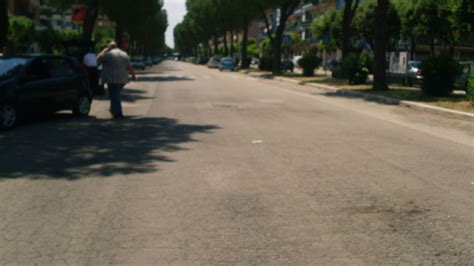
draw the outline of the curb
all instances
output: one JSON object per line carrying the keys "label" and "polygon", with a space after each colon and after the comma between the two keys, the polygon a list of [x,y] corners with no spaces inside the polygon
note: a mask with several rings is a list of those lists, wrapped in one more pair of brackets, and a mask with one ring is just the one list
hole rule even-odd
{"label": "curb", "polygon": [[[474,119],[474,114],[460,111],[453,110],[449,109],[411,101],[398,100],[393,98],[365,93],[347,90],[342,90],[332,86],[321,84],[308,83],[303,81],[298,81],[293,79],[281,77],[273,77],[274,80],[293,83],[303,86],[309,86],[328,91],[332,92],[338,95],[351,96],[365,99],[371,101],[391,105],[398,105],[429,112],[439,114],[447,114],[457,116],[461,116],[467,118]],[[244,73],[244,74],[259,78],[259,76],[253,75],[250,73]]]}

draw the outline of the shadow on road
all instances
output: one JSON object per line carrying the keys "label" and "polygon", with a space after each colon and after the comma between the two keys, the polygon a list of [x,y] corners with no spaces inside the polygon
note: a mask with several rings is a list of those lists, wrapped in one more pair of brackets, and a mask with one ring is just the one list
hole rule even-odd
{"label": "shadow on road", "polygon": [[90,177],[106,177],[118,174],[148,173],[158,171],[156,162],[174,162],[167,154],[185,149],[180,144],[195,141],[191,135],[199,133],[211,133],[219,127],[212,125],[199,125],[181,124],[176,120],[168,118],[133,118],[121,120],[103,120],[92,118],[78,120],[67,114],[57,114],[50,120],[45,122],[29,124],[11,131],[0,133],[0,146],[2,150],[0,156],[0,180],[18,178],[43,179],[59,179],[74,180]]}
{"label": "shadow on road", "polygon": [[377,95],[371,95],[365,92],[361,91],[351,90],[351,93],[346,93],[346,91],[342,90],[334,92],[327,92],[323,94],[324,96],[333,97],[341,97],[351,99],[362,99],[366,101],[380,104],[389,105],[400,105],[400,101],[398,100]]}
{"label": "shadow on road", "polygon": [[164,82],[183,81],[192,81],[195,79],[186,78],[188,77],[176,76],[147,76],[143,77],[143,75],[141,78],[140,76],[136,82]]}
{"label": "shadow on road", "polygon": [[334,92],[328,92],[324,93],[325,96],[334,97],[340,97],[358,99],[363,99],[367,101],[381,104],[390,105],[400,105],[402,101],[412,101],[424,103],[430,103],[442,101],[447,101],[453,103],[466,102],[468,101],[466,96],[463,92],[457,91],[447,97],[437,97],[427,96],[422,93],[421,89],[409,89],[391,88],[386,91],[376,91],[364,89],[341,90]]}
{"label": "shadow on road", "polygon": [[[145,92],[147,91],[138,89],[130,88],[126,87],[123,92],[121,98],[123,103],[124,102],[133,103],[142,100],[153,99],[153,97],[148,97],[143,95],[147,93]],[[98,96],[94,97],[94,101],[109,101],[110,99],[108,95],[107,94],[107,89],[106,91],[106,95]]]}

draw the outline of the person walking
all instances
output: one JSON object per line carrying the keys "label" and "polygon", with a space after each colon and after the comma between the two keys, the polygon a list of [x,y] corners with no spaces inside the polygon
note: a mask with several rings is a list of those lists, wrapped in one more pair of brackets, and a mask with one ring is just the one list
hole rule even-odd
{"label": "person walking", "polygon": [[107,84],[111,103],[111,112],[114,118],[124,118],[121,103],[121,93],[125,85],[129,82],[128,78],[128,74],[132,74],[132,79],[136,81],[136,75],[130,63],[130,59],[127,53],[118,48],[116,42],[111,42],[105,49],[98,54],[97,59],[97,63],[102,66],[101,78],[103,82]]}
{"label": "person walking", "polygon": [[89,76],[91,88],[95,95],[103,95],[105,92],[103,87],[99,85],[99,74],[97,62],[97,56],[94,52],[94,48],[91,47],[88,52],[88,53],[84,55],[83,62],[87,70]]}

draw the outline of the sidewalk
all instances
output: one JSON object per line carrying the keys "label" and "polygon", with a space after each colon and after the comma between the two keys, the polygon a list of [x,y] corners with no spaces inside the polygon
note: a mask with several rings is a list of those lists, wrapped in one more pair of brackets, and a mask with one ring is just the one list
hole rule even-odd
{"label": "sidewalk", "polygon": [[[269,72],[260,71],[255,69],[251,69],[249,70],[241,71],[241,73],[257,78],[273,79],[284,82],[288,82],[304,86],[308,86],[334,93],[335,94],[360,98],[384,104],[394,105],[398,105],[434,113],[440,113],[453,115],[468,118],[474,118],[474,112],[462,111],[455,108],[447,108],[443,106],[436,106],[436,104],[443,105],[450,106],[450,101],[442,102],[434,102],[435,104],[431,104],[428,100],[424,102],[420,101],[402,99],[375,94],[378,92],[368,92],[367,85],[363,86],[350,86],[339,80],[333,79],[331,77],[330,71],[318,70],[315,77],[304,77],[300,76],[290,77],[274,76]],[[407,88],[406,93],[412,93],[416,90],[419,95],[419,89],[413,89]],[[397,89],[389,90],[389,93],[401,91],[401,87],[396,87]],[[313,81],[317,78],[322,78],[323,80],[320,84]],[[300,74],[301,70],[295,68],[295,72],[290,74]],[[329,81],[333,84],[325,84],[324,81]],[[469,106],[468,110],[474,109]],[[452,102],[457,104],[455,101]],[[348,86],[351,88],[346,88]]]}

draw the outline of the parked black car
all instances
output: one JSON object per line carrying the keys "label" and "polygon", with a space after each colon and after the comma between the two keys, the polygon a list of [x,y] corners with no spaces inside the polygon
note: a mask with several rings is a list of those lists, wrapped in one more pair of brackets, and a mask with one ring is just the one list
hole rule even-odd
{"label": "parked black car", "polygon": [[38,113],[53,113],[62,110],[72,110],[73,114],[77,116],[87,116],[91,110],[92,96],[86,70],[74,58],[62,56],[23,56],[19,57],[0,57],[0,129],[8,129],[13,127],[23,115]]}
{"label": "parked black car", "polygon": [[281,65],[281,70],[284,72],[288,71],[293,72],[294,70],[294,64],[292,60],[290,59],[283,59],[281,62],[280,67]]}

